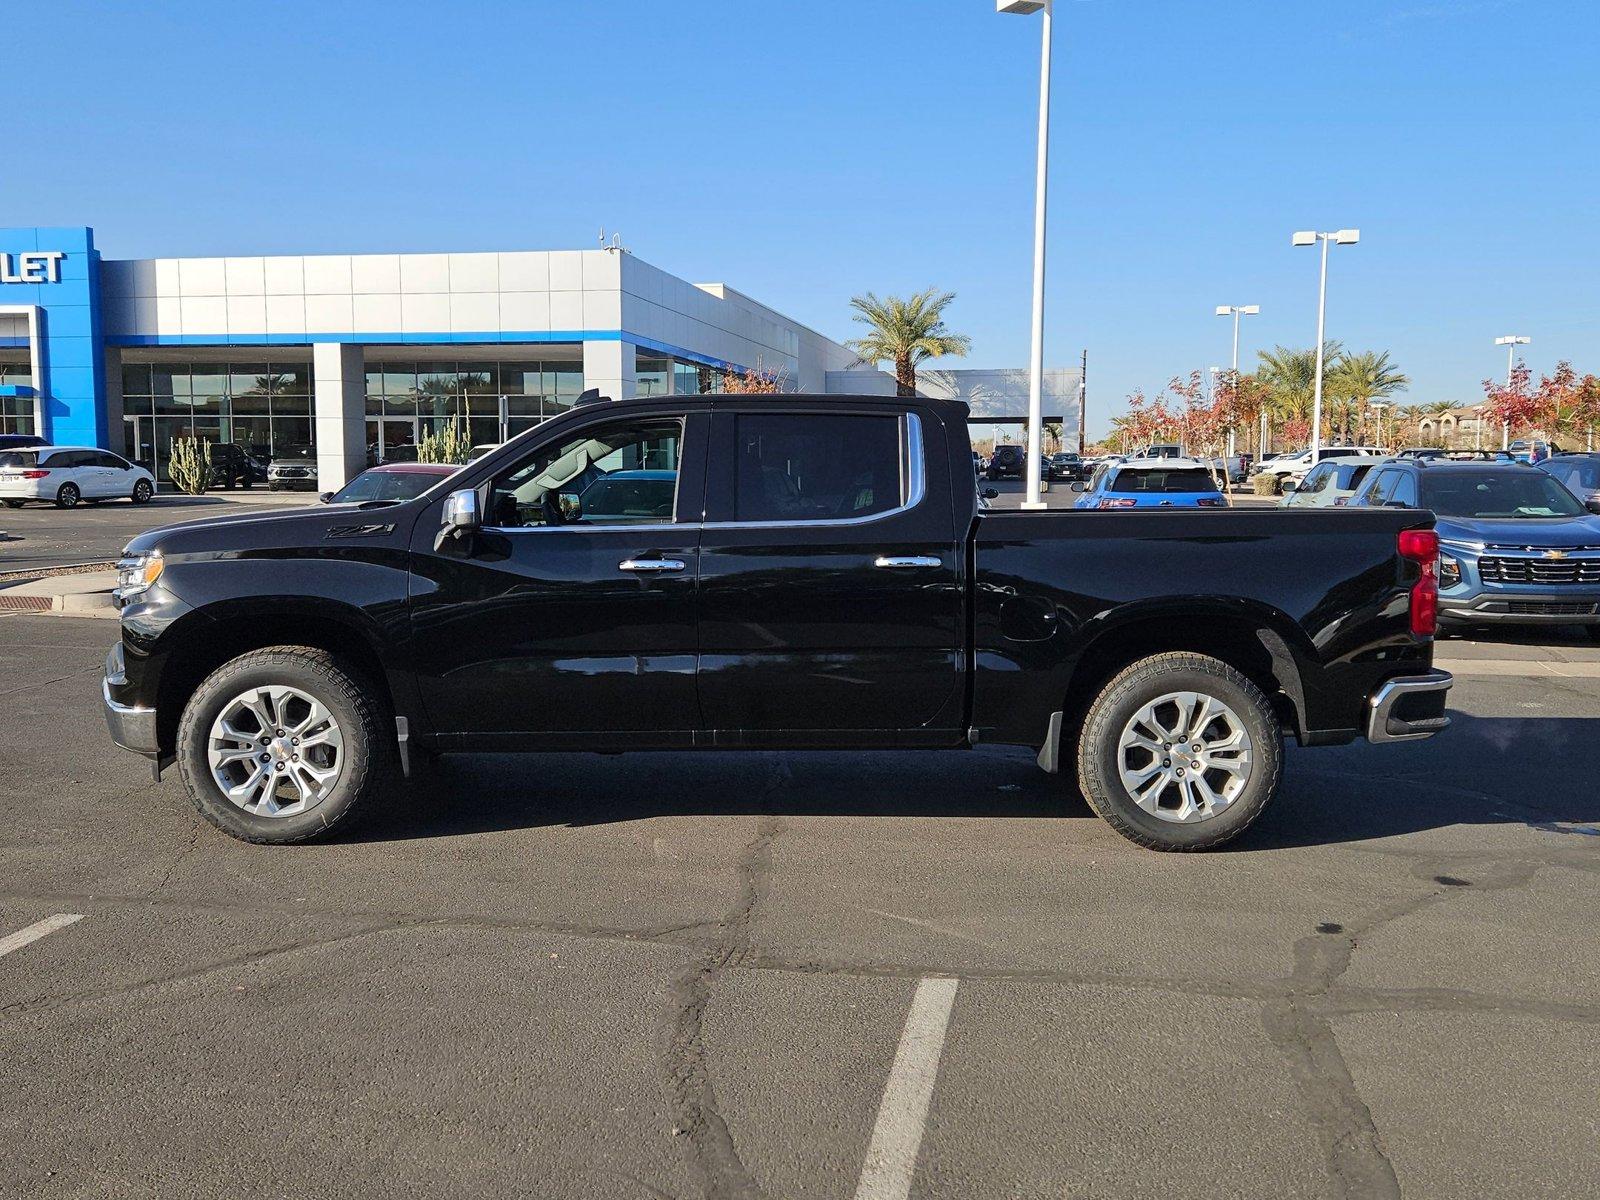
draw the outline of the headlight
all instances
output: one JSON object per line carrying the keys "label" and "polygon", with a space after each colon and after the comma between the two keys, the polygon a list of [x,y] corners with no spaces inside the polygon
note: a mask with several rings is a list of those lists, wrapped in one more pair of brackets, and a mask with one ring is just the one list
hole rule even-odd
{"label": "headlight", "polygon": [[1461,569],[1460,562],[1449,554],[1441,553],[1439,557],[1439,586],[1448,587],[1458,584],[1461,579]]}
{"label": "headlight", "polygon": [[117,600],[124,601],[145,592],[158,580],[164,569],[164,559],[159,549],[126,556],[117,562],[117,585],[113,594]]}

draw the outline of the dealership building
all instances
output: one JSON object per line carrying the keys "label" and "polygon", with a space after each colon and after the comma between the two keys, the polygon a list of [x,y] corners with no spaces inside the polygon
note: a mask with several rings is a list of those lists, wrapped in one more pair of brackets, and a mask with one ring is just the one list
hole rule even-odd
{"label": "dealership building", "polygon": [[[775,371],[788,389],[812,392],[893,393],[893,377],[862,365],[844,346],[722,283],[689,283],[621,249],[132,259],[102,259],[88,226],[0,229],[0,432],[37,433],[57,444],[98,445],[142,462],[164,479],[171,443],[189,437],[239,444],[260,457],[311,453],[323,488],[336,488],[375,457],[400,457],[424,435],[453,423],[475,444],[498,442],[567,409],[589,387],[611,397],[718,392],[728,372]],[[975,422],[1011,422],[1026,411],[1026,371],[958,370],[924,373],[923,391],[968,402]],[[1045,412],[1075,444],[1079,378],[1076,369],[1046,372]]]}

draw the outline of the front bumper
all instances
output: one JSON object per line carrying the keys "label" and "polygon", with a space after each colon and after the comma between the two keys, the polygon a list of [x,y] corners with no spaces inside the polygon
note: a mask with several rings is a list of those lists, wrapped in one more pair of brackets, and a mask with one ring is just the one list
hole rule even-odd
{"label": "front bumper", "polygon": [[1373,744],[1418,740],[1429,737],[1449,726],[1451,720],[1444,713],[1445,697],[1454,679],[1447,671],[1434,670],[1424,675],[1397,677],[1381,685],[1369,700],[1369,711],[1366,737]]}
{"label": "front bumper", "polygon": [[108,654],[102,688],[104,714],[111,737],[118,746],[152,758],[160,754],[156,708],[123,703],[114,698],[113,689],[127,684],[123,666],[123,648],[120,640]]}
{"label": "front bumper", "polygon": [[1524,624],[1543,625],[1600,623],[1600,595],[1568,587],[1557,590],[1507,590],[1496,593],[1483,592],[1460,598],[1439,595],[1438,618],[1444,622],[1495,624]]}

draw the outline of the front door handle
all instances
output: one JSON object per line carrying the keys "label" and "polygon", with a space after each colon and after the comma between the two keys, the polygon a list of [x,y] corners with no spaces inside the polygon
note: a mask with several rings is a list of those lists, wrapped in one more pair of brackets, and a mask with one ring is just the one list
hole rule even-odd
{"label": "front door handle", "polygon": [[619,563],[618,569],[624,571],[646,573],[683,571],[686,567],[684,560],[660,558],[656,559],[635,559],[629,558]]}
{"label": "front door handle", "polygon": [[935,556],[878,556],[874,563],[874,567],[888,569],[918,569],[935,568],[942,565],[942,560]]}

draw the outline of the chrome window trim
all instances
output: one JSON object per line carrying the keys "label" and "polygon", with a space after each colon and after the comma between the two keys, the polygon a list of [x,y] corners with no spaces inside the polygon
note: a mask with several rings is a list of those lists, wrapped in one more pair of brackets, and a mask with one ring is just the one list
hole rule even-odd
{"label": "chrome window trim", "polygon": [[485,526],[483,531],[504,534],[521,534],[551,532],[616,532],[648,528],[686,530],[822,528],[860,526],[903,514],[917,507],[926,496],[926,472],[925,449],[920,418],[917,413],[904,413],[901,421],[902,481],[903,503],[894,508],[860,517],[787,521],[645,522],[621,524],[505,527]]}

